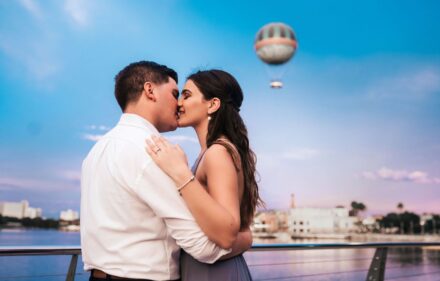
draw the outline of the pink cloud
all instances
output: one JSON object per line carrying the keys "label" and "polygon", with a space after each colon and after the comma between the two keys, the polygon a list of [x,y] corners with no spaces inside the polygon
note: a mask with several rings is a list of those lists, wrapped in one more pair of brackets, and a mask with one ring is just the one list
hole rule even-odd
{"label": "pink cloud", "polygon": [[440,184],[440,178],[430,177],[427,172],[422,171],[414,170],[416,171],[396,170],[385,167],[383,167],[375,172],[366,171],[362,173],[362,177],[369,180],[381,180],[399,182],[411,182],[421,184]]}
{"label": "pink cloud", "polygon": [[22,189],[25,190],[29,189],[50,190],[56,190],[68,188],[69,189],[74,188],[78,188],[78,180],[74,179],[71,177],[62,176],[62,179],[42,179],[34,178],[12,177],[0,177],[0,190]]}

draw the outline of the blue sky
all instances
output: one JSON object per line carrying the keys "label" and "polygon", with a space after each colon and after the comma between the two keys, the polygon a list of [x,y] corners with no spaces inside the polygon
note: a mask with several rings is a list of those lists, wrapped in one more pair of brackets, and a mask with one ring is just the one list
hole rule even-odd
{"label": "blue sky", "polygon": [[[258,156],[261,192],[269,208],[287,208],[291,192],[295,194],[298,206],[323,206],[348,205],[352,200],[363,201],[371,214],[393,211],[399,201],[410,211],[440,213],[440,37],[439,3],[435,1],[280,1],[273,2],[259,1],[41,1],[0,1],[0,201],[28,199],[33,207],[42,207],[45,216],[57,216],[60,210],[70,208],[78,210],[80,194],[79,181],[81,161],[96,140],[118,121],[120,112],[113,96],[113,79],[116,73],[131,61],[153,60],[167,65],[179,71],[181,87],[187,75],[198,69],[220,68],[230,72],[238,79],[246,95],[241,113],[248,126],[251,143]],[[263,25],[274,21],[288,23],[295,31],[300,45],[294,59],[284,66],[284,89],[272,91],[268,85],[273,70],[265,66],[253,52],[254,36]],[[189,129],[181,129],[166,135],[172,140],[181,144],[193,162],[199,150],[194,133]]]}

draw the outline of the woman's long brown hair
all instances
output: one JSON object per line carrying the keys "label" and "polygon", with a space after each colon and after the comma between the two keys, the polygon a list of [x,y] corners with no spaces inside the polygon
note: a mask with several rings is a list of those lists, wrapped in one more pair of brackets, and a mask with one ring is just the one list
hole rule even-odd
{"label": "woman's long brown hair", "polygon": [[[211,115],[211,119],[208,126],[207,143],[208,148],[219,139],[224,136],[233,144],[239,153],[244,179],[244,189],[240,207],[240,211],[241,229],[249,226],[252,222],[257,206],[263,203],[260,197],[256,177],[256,154],[250,149],[247,129],[239,113],[240,108],[243,100],[243,93],[241,87],[232,75],[224,71],[213,69],[215,70],[199,71],[189,76],[187,79],[193,81],[207,101],[215,97],[220,99],[221,103],[220,107],[216,112]],[[231,150],[227,150],[232,154]]]}

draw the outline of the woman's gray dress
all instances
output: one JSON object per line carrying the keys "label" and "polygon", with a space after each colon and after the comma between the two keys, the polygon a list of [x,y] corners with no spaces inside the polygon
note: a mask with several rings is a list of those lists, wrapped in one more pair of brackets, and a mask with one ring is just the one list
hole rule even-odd
{"label": "woman's gray dress", "polygon": [[[239,255],[226,260],[217,261],[213,264],[206,264],[198,261],[182,250],[180,259],[181,273],[181,280],[184,281],[251,281],[252,278],[245,260],[242,254]],[[192,168],[193,174],[195,175],[199,164],[204,154],[202,154]]]}
{"label": "woman's gray dress", "polygon": [[184,281],[248,281],[252,280],[250,273],[245,260],[241,254],[226,260],[217,261],[213,264],[208,264],[202,263],[196,260],[191,256],[182,250],[180,259],[181,269],[181,280]]}

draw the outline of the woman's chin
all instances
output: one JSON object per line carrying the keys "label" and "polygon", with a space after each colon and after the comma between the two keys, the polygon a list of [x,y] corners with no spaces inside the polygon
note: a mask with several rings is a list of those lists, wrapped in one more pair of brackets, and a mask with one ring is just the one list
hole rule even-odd
{"label": "woman's chin", "polygon": [[188,124],[184,123],[186,122],[181,122],[179,119],[177,122],[177,127],[179,128],[188,127]]}

